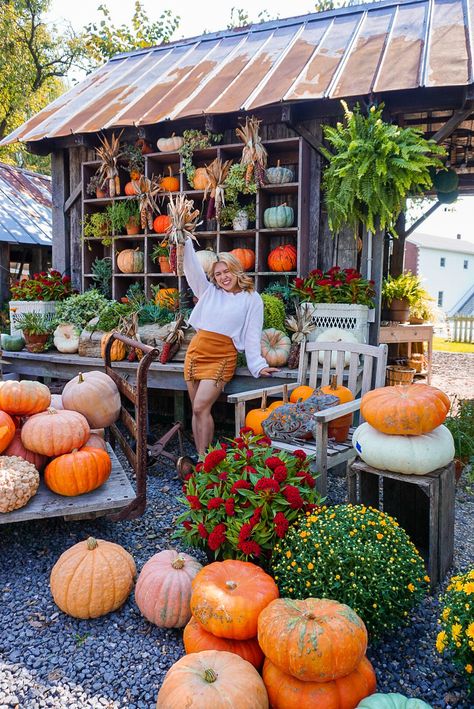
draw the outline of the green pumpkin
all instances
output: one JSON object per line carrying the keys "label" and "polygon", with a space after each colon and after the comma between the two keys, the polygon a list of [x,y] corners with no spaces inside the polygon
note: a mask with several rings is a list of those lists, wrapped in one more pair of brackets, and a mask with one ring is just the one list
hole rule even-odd
{"label": "green pumpkin", "polygon": [[24,338],[20,335],[15,335],[1,334],[1,346],[5,351],[9,351],[13,352],[16,351],[20,351],[24,348],[25,342]]}
{"label": "green pumpkin", "polygon": [[294,220],[294,210],[284,204],[276,207],[267,208],[264,212],[263,219],[265,228],[281,228],[292,227]]}
{"label": "green pumpkin", "polygon": [[275,167],[270,167],[266,169],[265,174],[266,181],[270,184],[281,184],[291,182],[294,180],[294,175],[293,170],[289,168],[281,167],[278,165]]}
{"label": "green pumpkin", "polygon": [[377,693],[363,699],[358,705],[356,709],[432,709],[432,706],[419,699],[415,698],[408,698],[405,696],[398,693],[391,693],[387,694]]}

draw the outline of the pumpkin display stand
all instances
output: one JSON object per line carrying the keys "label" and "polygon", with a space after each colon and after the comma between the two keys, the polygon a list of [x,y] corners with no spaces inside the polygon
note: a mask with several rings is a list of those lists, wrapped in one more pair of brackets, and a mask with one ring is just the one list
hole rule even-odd
{"label": "pumpkin display stand", "polygon": [[348,468],[348,499],[351,504],[363,504],[380,509],[394,517],[407,533],[424,558],[426,564],[432,590],[444,579],[453,561],[454,545],[454,520],[455,472],[453,463],[425,475],[409,475],[373,468],[357,458]]}

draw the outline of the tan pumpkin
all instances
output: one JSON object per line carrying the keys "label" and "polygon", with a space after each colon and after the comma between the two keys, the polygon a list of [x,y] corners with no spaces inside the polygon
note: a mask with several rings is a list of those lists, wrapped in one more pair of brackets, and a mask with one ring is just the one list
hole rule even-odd
{"label": "tan pumpkin", "polygon": [[168,671],[158,694],[156,709],[183,709],[188,706],[196,709],[268,709],[268,697],[263,681],[255,668],[236,654],[222,651],[209,650],[187,655],[179,659]]}
{"label": "tan pumpkin", "polygon": [[183,635],[183,643],[185,648],[186,654],[208,650],[214,650],[230,652],[237,654],[243,659],[249,662],[259,671],[263,663],[264,656],[256,638],[252,638],[247,640],[234,640],[215,636],[205,630],[195,618],[191,617],[184,630]]}
{"label": "tan pumpkin", "polygon": [[119,545],[108,541],[90,537],[87,541],[80,542],[64,552],[53,567],[50,578],[50,588],[56,605],[65,613],[73,617],[83,619],[96,618],[116,610],[126,601],[132,589],[136,571],[135,563],[131,555]]}
{"label": "tan pumpkin", "polygon": [[246,248],[237,248],[230,251],[230,252],[240,263],[244,271],[248,271],[252,270],[255,265],[256,258],[255,253],[252,249]]}
{"label": "tan pumpkin", "polygon": [[17,456],[0,456],[0,513],[7,513],[20,508],[26,505],[32,496],[36,493],[39,486],[39,474],[34,465]]}
{"label": "tan pumpkin", "polygon": [[45,467],[44,480],[47,487],[55,493],[65,496],[75,496],[91,492],[104,484],[109,478],[112,467],[110,456],[103,448],[85,447],[56,457]]}
{"label": "tan pumpkin", "polygon": [[102,450],[107,451],[107,445],[103,437],[91,431],[91,434],[85,444],[85,447],[89,447],[98,448]]}
{"label": "tan pumpkin", "polygon": [[179,150],[184,144],[184,138],[181,136],[176,136],[174,132],[173,132],[170,138],[161,138],[157,140],[157,145],[158,149],[162,152],[175,152]]}
{"label": "tan pumpkin", "polygon": [[62,410],[65,408],[62,402],[62,398],[61,394],[52,394],[51,397],[50,407],[58,410]]}
{"label": "tan pumpkin", "polygon": [[270,367],[278,367],[283,365],[287,362],[291,347],[291,342],[289,337],[279,330],[275,328],[268,328],[263,330],[261,338],[261,352]]}
{"label": "tan pumpkin", "polygon": [[54,332],[53,337],[54,345],[59,352],[64,353],[73,353],[78,352],[80,332],[78,328],[74,325],[69,323],[70,324],[62,324],[58,325]]}
{"label": "tan pumpkin", "polygon": [[[110,361],[121,361],[126,358],[127,352],[126,345],[121,341],[116,338],[113,342],[110,353]],[[107,344],[113,333],[107,333],[102,336],[101,342],[101,355],[104,360],[105,358],[105,353]]]}
{"label": "tan pumpkin", "polygon": [[172,628],[179,628],[184,627],[191,617],[190,604],[192,589],[192,581],[203,566],[191,556],[171,550],[164,550],[151,557],[145,564],[138,578],[135,590],[135,600],[141,612],[147,620],[159,627]]}
{"label": "tan pumpkin", "polygon": [[134,249],[125,249],[118,253],[116,261],[118,269],[123,273],[142,273],[144,268],[144,252],[138,247]]}
{"label": "tan pumpkin", "polygon": [[13,438],[9,446],[3,451],[3,455],[8,456],[17,456],[34,465],[38,472],[42,472],[48,460],[48,457],[29,450],[24,446],[21,440],[21,429],[17,429]]}
{"label": "tan pumpkin", "polygon": [[206,190],[210,185],[208,174],[205,167],[200,167],[195,170],[193,181],[193,188],[196,190]]}
{"label": "tan pumpkin", "polygon": [[0,410],[15,416],[29,416],[46,410],[50,404],[51,398],[51,394],[47,386],[39,382],[26,380],[20,381],[6,380],[8,381],[0,381]]}
{"label": "tan pumpkin", "polygon": [[179,191],[179,180],[177,177],[173,176],[171,164],[168,168],[169,175],[164,177],[160,181],[160,187],[164,190],[171,192]]}
{"label": "tan pumpkin", "polygon": [[49,409],[47,411],[33,415],[26,421],[21,430],[21,439],[25,448],[49,457],[58,456],[70,452],[76,448],[81,448],[89,438],[90,428],[85,417],[80,413],[73,411]]}
{"label": "tan pumpkin", "polygon": [[116,421],[120,414],[121,402],[120,394],[116,384],[108,375],[103,372],[94,370],[90,372],[80,373],[66,384],[63,390],[62,397],[64,408],[78,412],[85,416],[91,428],[95,429],[107,427]]}
{"label": "tan pumpkin", "polygon": [[249,410],[245,418],[245,427],[251,428],[255,435],[263,435],[264,433],[262,425],[263,421],[269,416],[272,410],[267,404],[267,392],[263,390],[261,404],[259,408]]}

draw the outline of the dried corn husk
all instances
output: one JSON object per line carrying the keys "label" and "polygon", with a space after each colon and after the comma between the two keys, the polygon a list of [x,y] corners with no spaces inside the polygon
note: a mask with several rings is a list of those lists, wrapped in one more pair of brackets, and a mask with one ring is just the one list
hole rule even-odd
{"label": "dried corn husk", "polygon": [[210,193],[210,199],[207,212],[207,218],[210,219],[215,215],[218,220],[220,216],[221,208],[225,205],[224,190],[224,183],[227,177],[230,168],[232,164],[232,160],[228,160],[223,163],[220,158],[215,158],[210,164],[205,166],[206,173],[209,181],[204,193],[204,199],[207,198],[208,193]]}
{"label": "dried corn husk", "polygon": [[194,204],[193,200],[188,200],[184,194],[178,194],[175,198],[170,192],[168,206],[168,213],[171,223],[167,230],[170,246],[170,262],[176,276],[184,276],[184,246],[186,237],[197,241],[194,232],[200,221],[198,221],[200,213],[198,209],[194,209]]}
{"label": "dried corn husk", "polygon": [[143,230],[147,227],[151,231],[153,227],[153,214],[161,212],[156,202],[156,198],[159,192],[164,190],[160,187],[159,178],[152,176],[151,179],[140,175],[139,180],[132,181],[135,191],[138,195],[140,214],[140,218],[141,226]]}
{"label": "dried corn husk", "polygon": [[110,197],[114,197],[120,194],[120,183],[118,171],[118,161],[122,154],[120,147],[120,141],[123,131],[116,138],[113,132],[110,141],[105,137],[99,137],[102,146],[96,150],[97,155],[101,162],[98,171],[99,178],[103,183],[107,183]]}
{"label": "dried corn husk", "polygon": [[291,337],[292,342],[297,343],[301,343],[310,332],[315,329],[315,324],[313,323],[311,314],[307,309],[300,306],[297,306],[295,310],[295,316],[290,316],[285,320],[285,324],[289,330],[294,333]]}
{"label": "dried corn husk", "polygon": [[248,118],[247,116],[245,125],[240,125],[236,130],[236,134],[244,143],[241,160],[241,164],[247,167],[245,180],[247,185],[251,182],[253,173],[257,186],[261,186],[265,184],[265,171],[267,163],[267,152],[261,141],[259,133],[259,128],[261,121],[254,117]]}

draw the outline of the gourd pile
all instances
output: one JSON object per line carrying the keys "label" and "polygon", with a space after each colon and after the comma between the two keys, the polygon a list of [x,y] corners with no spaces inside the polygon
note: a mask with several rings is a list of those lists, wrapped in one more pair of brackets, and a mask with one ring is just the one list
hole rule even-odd
{"label": "gourd pile", "polygon": [[114,381],[103,372],[91,372],[74,377],[65,387],[62,396],[52,396],[47,386],[35,381],[0,381],[0,513],[7,513],[26,505],[39,488],[40,474],[44,472],[44,483],[51,490],[59,495],[72,496],[88,493],[104,484],[110,475],[112,465],[103,437],[104,428],[116,420],[120,411],[120,395]]}

